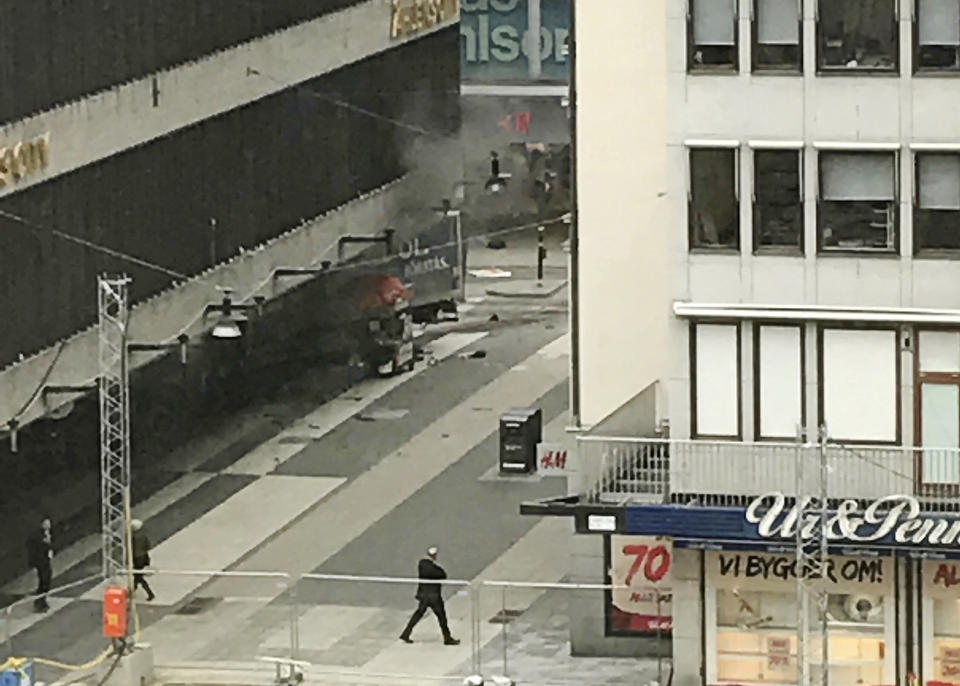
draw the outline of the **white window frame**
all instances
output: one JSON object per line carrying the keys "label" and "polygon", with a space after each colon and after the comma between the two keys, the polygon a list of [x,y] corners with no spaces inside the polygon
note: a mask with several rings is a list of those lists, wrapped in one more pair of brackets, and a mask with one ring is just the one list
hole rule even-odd
{"label": "white window frame", "polygon": [[[804,142],[799,141],[748,140],[747,144],[752,156],[751,160],[753,176],[751,180],[751,205],[750,210],[751,224],[753,228],[752,249],[754,253],[779,252],[782,248],[778,246],[759,246],[755,222],[756,212],[756,156],[758,152],[781,151],[785,152],[792,151],[796,152],[798,157],[798,200],[801,210],[801,220],[799,242],[798,248],[801,254],[806,254],[806,207],[805,178],[806,170]],[[792,245],[788,250],[793,251]]]}
{"label": "white window frame", "polygon": [[[816,226],[817,252],[822,253],[898,254],[901,230],[901,222],[899,202],[901,196],[900,143],[818,142],[814,142],[814,147],[817,152],[816,185]],[[853,155],[860,153],[869,154],[887,154],[893,156],[893,198],[887,201],[892,205],[893,219],[890,238],[891,247],[887,248],[826,246],[823,234],[823,203],[832,201],[823,197],[824,174],[823,153],[835,153]]]}

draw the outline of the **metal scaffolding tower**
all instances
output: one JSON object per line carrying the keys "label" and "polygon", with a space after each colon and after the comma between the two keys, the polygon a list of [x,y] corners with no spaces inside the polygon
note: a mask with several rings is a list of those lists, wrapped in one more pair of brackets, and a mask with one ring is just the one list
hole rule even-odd
{"label": "metal scaffolding tower", "polygon": [[130,480],[129,391],[127,355],[128,291],[129,277],[101,275],[98,279],[99,329],[99,376],[101,483],[102,568],[105,579],[122,575],[127,566],[126,505],[125,499]]}
{"label": "metal scaffolding tower", "polygon": [[[805,439],[805,431],[799,427],[796,468],[797,526],[796,530],[797,588],[797,686],[827,686],[829,681],[828,624],[828,593],[826,588],[828,556],[828,540],[826,534],[826,524],[828,520],[828,488],[827,431],[825,426],[820,426],[817,451]],[[811,666],[816,663],[820,664],[819,674],[815,674]],[[816,607],[816,619],[811,616],[812,607]]]}

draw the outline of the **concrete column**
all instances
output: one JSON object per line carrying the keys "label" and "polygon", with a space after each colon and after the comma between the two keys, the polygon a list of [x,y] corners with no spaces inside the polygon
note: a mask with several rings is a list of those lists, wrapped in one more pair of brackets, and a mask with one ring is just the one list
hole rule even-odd
{"label": "concrete column", "polygon": [[528,20],[528,58],[529,74],[531,79],[539,79],[542,73],[541,56],[541,0],[527,0]]}
{"label": "concrete column", "polygon": [[703,599],[700,588],[701,564],[700,565],[701,551],[675,548],[672,567],[673,581],[673,649],[674,661],[673,686],[701,686],[702,682],[701,671],[704,659],[702,652],[701,617]]}

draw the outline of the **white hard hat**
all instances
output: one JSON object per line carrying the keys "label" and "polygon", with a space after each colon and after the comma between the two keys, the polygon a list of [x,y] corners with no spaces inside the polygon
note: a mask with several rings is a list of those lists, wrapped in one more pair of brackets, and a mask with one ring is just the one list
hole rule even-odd
{"label": "white hard hat", "polygon": [[136,531],[141,529],[143,524],[141,520],[137,519],[133,519],[131,523],[131,525],[132,529]]}
{"label": "white hard hat", "polygon": [[438,553],[438,549],[436,546],[432,546],[427,549],[427,554],[432,557],[435,557]]}

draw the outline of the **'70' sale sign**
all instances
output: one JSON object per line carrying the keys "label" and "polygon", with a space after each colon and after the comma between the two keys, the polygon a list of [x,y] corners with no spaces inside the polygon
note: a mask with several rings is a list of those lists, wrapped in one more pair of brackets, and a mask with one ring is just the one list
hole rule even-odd
{"label": "'70' sale sign", "polygon": [[644,633],[669,632],[672,628],[672,604],[671,573],[673,552],[671,540],[648,536],[625,536],[611,535],[611,584],[627,588],[616,588],[612,591],[611,630]]}

